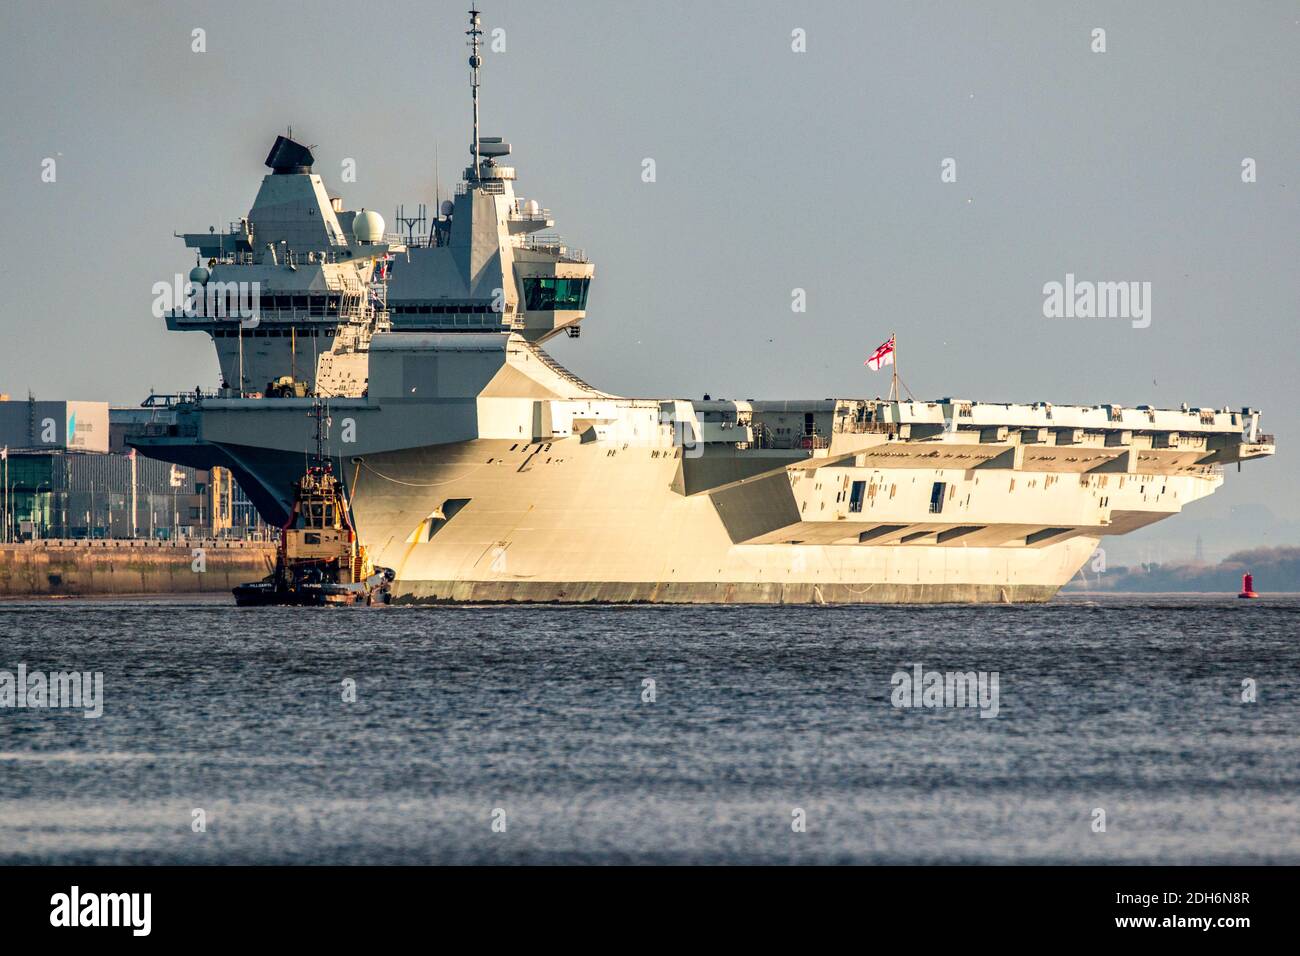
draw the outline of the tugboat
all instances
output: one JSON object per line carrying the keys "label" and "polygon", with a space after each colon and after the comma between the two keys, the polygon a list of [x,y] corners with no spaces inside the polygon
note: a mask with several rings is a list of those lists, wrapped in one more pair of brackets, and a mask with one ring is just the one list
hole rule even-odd
{"label": "tugboat", "polygon": [[232,590],[238,606],[296,605],[301,606],[390,604],[394,570],[374,566],[364,545],[360,544],[351,518],[349,502],[320,447],[320,411],[317,407],[318,445],[316,461],[294,485],[294,499],[289,519],[283,527],[274,571],[261,581],[242,584]]}

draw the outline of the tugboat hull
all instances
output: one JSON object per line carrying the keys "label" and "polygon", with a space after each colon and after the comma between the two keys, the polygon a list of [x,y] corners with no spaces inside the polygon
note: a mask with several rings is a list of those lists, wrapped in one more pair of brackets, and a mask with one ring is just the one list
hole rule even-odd
{"label": "tugboat hull", "polygon": [[387,569],[377,569],[376,573],[361,582],[344,584],[295,582],[285,587],[270,580],[242,584],[232,589],[236,605],[242,607],[284,606],[383,605],[391,603],[390,588],[394,573]]}

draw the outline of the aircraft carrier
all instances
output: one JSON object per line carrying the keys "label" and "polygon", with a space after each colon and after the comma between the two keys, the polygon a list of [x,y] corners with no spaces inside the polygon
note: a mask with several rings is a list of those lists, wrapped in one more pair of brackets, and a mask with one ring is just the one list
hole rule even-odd
{"label": "aircraft carrier", "polygon": [[1010,602],[1047,600],[1089,560],[1103,536],[1127,533],[1170,516],[1220,487],[1225,466],[1274,453],[1256,409],[989,403],[959,398],[730,401],[623,397],[591,386],[552,360],[541,345],[558,334],[578,336],[595,267],[554,235],[551,212],[517,195],[508,142],[479,134],[480,18],[471,10],[469,28],[473,135],[463,180],[417,234],[391,235],[373,210],[348,211],[324,189],[310,149],[286,136],[277,137],[250,213],[229,226],[182,236],[201,261],[190,274],[190,299],[165,312],[167,329],[206,333],[217,348],[222,386],[175,402],[131,440],[146,455],[198,467],[227,466],[268,521],[284,522],[322,403],[328,416],[328,452],[352,502],[356,529],[376,564],[395,569],[394,602],[746,602],[759,603]]}

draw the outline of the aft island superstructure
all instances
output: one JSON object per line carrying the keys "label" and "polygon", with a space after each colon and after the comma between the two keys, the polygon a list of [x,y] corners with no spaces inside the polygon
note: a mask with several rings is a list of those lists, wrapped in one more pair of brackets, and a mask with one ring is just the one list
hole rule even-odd
{"label": "aft island superstructure", "polygon": [[[132,442],[147,454],[188,465],[229,467],[267,520],[284,523],[320,402],[328,408],[328,451],[351,499],[356,530],[376,564],[395,569],[394,602],[591,601],[810,603],[1045,601],[1078,571],[1105,535],[1126,533],[1171,515],[1220,486],[1225,465],[1273,454],[1256,410],[987,403],[957,398],[742,401],[620,397],[593,387],[556,363],[541,346],[555,334],[578,336],[595,267],[553,234],[551,212],[515,195],[509,143],[478,135],[479,18],[472,10],[469,31],[475,119],[470,162],[453,199],[441,205],[426,236],[390,237],[373,211],[349,212],[325,193],[307,147],[280,136],[266,161],[271,168],[248,216],[228,228],[184,236],[207,262],[192,274],[200,299],[226,301],[251,286],[254,309],[176,310],[167,327],[203,331],[216,343],[224,387],[174,405],[169,421]],[[221,282],[222,297],[203,294]]]}

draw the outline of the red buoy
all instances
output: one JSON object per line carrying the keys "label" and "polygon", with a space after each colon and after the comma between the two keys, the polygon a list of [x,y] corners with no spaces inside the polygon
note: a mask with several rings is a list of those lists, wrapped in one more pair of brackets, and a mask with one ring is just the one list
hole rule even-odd
{"label": "red buoy", "polygon": [[1244,573],[1242,581],[1242,589],[1238,596],[1240,599],[1254,599],[1260,597],[1253,589],[1253,576],[1249,573]]}

